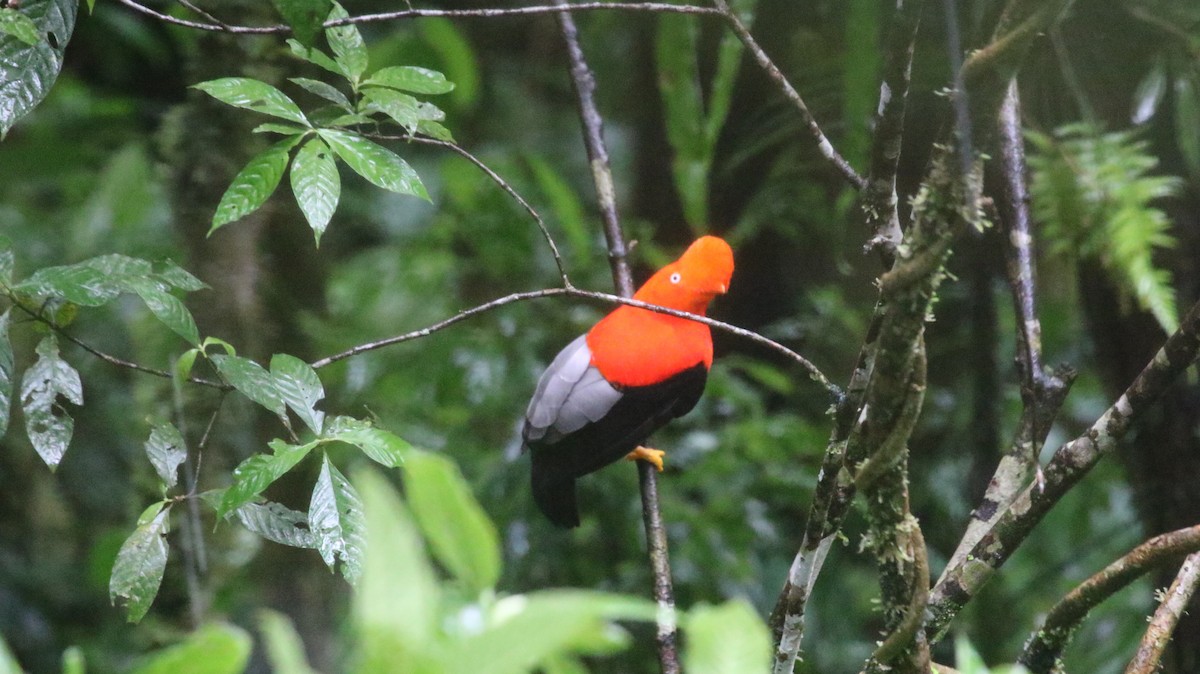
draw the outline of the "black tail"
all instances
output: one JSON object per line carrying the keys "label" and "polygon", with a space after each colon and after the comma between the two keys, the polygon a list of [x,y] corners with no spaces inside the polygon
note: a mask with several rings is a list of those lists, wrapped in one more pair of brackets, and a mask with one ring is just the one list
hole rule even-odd
{"label": "black tail", "polygon": [[576,501],[575,477],[564,475],[547,465],[544,459],[539,461],[538,452],[534,450],[532,463],[531,478],[534,501],[543,514],[553,523],[561,527],[570,528],[578,527],[580,523]]}

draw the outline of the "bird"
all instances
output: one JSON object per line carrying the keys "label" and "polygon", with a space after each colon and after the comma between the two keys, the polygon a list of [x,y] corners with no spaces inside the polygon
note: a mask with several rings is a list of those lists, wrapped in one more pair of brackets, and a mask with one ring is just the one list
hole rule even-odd
{"label": "bird", "polygon": [[[647,460],[662,472],[664,451],[641,446],[654,431],[691,410],[702,395],[714,354],[709,326],[698,321],[622,304],[561,350],[541,376],[525,413],[522,438],[531,455],[531,487],[535,504],[552,523],[568,529],[580,525],[576,496],[576,479],[623,458]],[[658,270],[636,292],[633,299],[658,306],[704,316],[712,299],[728,291],[733,271],[733,252],[727,242],[715,236],[703,236],[694,241],[679,258]]]}

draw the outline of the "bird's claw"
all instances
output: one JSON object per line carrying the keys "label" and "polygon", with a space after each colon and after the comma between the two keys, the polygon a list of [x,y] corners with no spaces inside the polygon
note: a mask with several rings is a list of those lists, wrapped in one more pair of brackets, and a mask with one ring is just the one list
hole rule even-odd
{"label": "bird's claw", "polygon": [[654,465],[658,472],[662,472],[664,468],[664,462],[665,452],[661,450],[639,446],[628,454],[626,458],[631,461],[644,460]]}

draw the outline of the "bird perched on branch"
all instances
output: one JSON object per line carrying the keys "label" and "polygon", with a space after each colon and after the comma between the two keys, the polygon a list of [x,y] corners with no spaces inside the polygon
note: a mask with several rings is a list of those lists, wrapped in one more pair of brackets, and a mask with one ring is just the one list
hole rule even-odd
{"label": "bird perched on branch", "polygon": [[[651,461],[661,472],[663,451],[641,447],[649,435],[669,421],[690,411],[702,394],[714,353],[709,326],[692,320],[622,304],[562,350],[541,377],[526,412],[523,438],[532,455],[532,490],[536,505],[555,524],[565,527],[579,526],[575,480],[623,457]],[[678,259],[659,270],[633,295],[635,300],[703,316],[712,298],[727,291],[733,270],[733,255],[728,243],[711,235],[697,239]]]}

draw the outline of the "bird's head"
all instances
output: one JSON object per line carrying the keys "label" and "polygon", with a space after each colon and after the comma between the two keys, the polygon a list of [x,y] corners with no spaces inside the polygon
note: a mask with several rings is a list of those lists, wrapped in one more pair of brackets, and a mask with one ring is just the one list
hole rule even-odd
{"label": "bird's head", "polygon": [[733,254],[729,245],[722,239],[712,236],[703,236],[692,243],[679,259],[665,266],[653,275],[635,295],[635,299],[671,308],[703,315],[708,305],[715,296],[727,292],[733,271]]}

